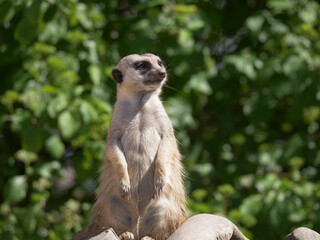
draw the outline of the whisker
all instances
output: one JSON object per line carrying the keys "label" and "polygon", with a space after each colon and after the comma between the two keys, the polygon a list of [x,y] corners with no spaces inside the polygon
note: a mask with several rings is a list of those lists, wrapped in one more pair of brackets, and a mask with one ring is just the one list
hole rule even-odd
{"label": "whisker", "polygon": [[178,90],[177,89],[166,84],[163,85],[163,86],[176,92],[178,92]]}

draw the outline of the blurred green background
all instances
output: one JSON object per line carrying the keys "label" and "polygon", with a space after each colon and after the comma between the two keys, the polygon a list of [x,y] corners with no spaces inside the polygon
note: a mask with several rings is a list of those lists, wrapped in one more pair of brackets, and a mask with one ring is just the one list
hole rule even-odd
{"label": "blurred green background", "polygon": [[280,239],[296,227],[306,226],[320,232],[320,143],[319,139],[320,107],[320,4],[314,0],[211,0],[203,1],[181,0],[142,0],[138,1],[120,0],[99,1],[59,0],[0,0],[0,233],[0,238],[6,240],[31,239],[69,239],[90,221],[90,213],[105,148],[105,141],[116,93],[116,85],[111,76],[112,69],[123,56],[133,53],[151,52],[160,56],[167,65],[169,80],[163,91],[162,100],[174,124],[188,176],[186,180],[190,214],[206,212],[224,216],[231,220],[251,239]]}

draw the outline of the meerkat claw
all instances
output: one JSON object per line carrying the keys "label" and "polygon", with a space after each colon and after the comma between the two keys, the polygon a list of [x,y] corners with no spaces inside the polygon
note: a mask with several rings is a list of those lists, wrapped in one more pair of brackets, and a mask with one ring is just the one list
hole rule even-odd
{"label": "meerkat claw", "polygon": [[144,236],[146,237],[141,238],[141,240],[156,240],[153,238],[148,236]]}
{"label": "meerkat claw", "polygon": [[120,240],[134,240],[134,234],[130,232],[125,232],[123,233],[119,236]]}
{"label": "meerkat claw", "polygon": [[121,194],[122,198],[127,199],[125,200],[129,200],[131,196],[130,185],[130,184],[124,181],[122,181],[120,182]]}
{"label": "meerkat claw", "polygon": [[158,197],[159,197],[159,196],[163,190],[163,189],[165,185],[165,181],[162,179],[158,179],[155,184],[155,196]]}

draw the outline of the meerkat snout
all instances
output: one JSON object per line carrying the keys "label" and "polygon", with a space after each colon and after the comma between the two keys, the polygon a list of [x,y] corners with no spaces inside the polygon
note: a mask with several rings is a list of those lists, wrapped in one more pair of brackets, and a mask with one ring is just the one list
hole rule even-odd
{"label": "meerkat snout", "polygon": [[159,71],[158,73],[161,78],[165,78],[166,76],[166,72],[164,71]]}
{"label": "meerkat snout", "polygon": [[150,72],[146,74],[145,79],[144,78],[143,82],[145,85],[154,84],[159,84],[163,81],[164,81],[166,76],[166,72],[163,70],[157,70],[155,71],[150,71]]}

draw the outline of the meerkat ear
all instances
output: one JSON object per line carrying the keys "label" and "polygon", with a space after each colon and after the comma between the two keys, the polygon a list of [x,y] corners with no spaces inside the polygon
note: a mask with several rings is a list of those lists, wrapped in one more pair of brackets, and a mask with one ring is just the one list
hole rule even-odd
{"label": "meerkat ear", "polygon": [[123,76],[120,70],[116,68],[115,67],[112,71],[112,75],[114,79],[117,83],[121,83],[123,80]]}

